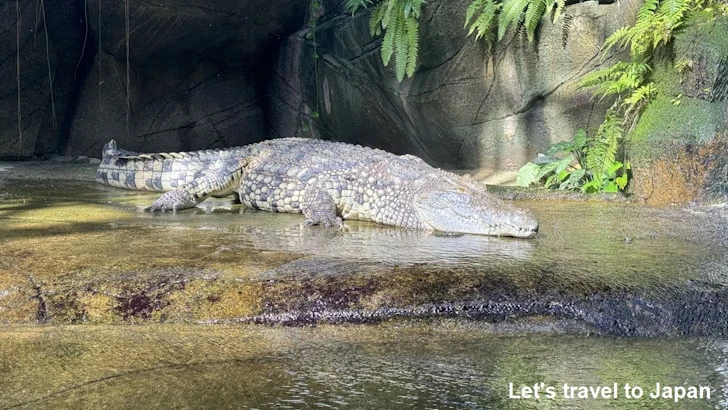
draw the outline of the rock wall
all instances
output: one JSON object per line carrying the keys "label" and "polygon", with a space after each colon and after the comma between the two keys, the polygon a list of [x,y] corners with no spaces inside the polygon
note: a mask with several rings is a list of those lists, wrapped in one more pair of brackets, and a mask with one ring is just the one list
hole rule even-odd
{"label": "rock wall", "polygon": [[647,106],[631,137],[630,152],[635,164],[632,190],[638,196],[653,204],[685,203],[700,200],[724,202],[728,200],[728,162],[726,155],[728,144],[728,16],[708,21],[694,21],[686,25],[675,39],[671,52],[656,61],[653,75],[659,94],[653,102]]}
{"label": "rock wall", "polygon": [[[52,152],[58,148],[58,130],[63,126],[74,86],[74,78],[83,37],[82,27],[78,24],[74,0],[46,0],[41,8],[40,3],[33,0],[19,0],[17,10],[15,1],[0,2],[0,158],[15,159],[29,157],[37,152]],[[18,92],[18,79],[20,83],[20,92]],[[51,78],[53,94],[51,98]]]}
{"label": "rock wall", "polygon": [[196,0],[182,4],[172,0],[153,3],[130,2],[130,27],[129,48],[130,86],[127,94],[125,3],[91,0],[88,4],[90,30],[99,50],[88,80],[80,91],[79,103],[65,151],[66,155],[96,155],[106,141],[115,137],[121,146],[138,151],[167,151],[190,150],[241,145],[266,139],[265,121],[258,87],[267,81],[266,55],[279,44],[281,38],[302,26],[308,0],[297,0],[224,2],[209,0]]}
{"label": "rock wall", "polygon": [[[268,62],[283,38],[303,26],[308,0],[248,0],[237,2],[195,0],[182,4],[169,0],[154,3],[93,0],[46,0],[44,7],[48,21],[44,26],[37,1],[20,0],[20,82],[22,139],[18,131],[16,48],[18,20],[14,1],[0,2],[0,159],[18,159],[58,152],[70,155],[98,155],[104,143],[113,137],[130,150],[161,150],[196,149],[244,144],[266,139],[261,87],[269,78]],[[129,85],[127,89],[127,42],[125,17],[129,16]],[[46,33],[50,47],[46,55]],[[54,86],[49,85],[49,69]]]}
{"label": "rock wall", "polygon": [[[398,82],[391,67],[382,66],[379,50],[381,39],[369,36],[368,13],[346,14],[342,0],[325,0],[316,31],[318,60],[314,60],[310,29],[302,29],[308,13],[309,0],[247,0],[240,2],[196,0],[182,4],[169,0],[153,3],[93,0],[47,0],[36,10],[38,2],[19,0],[20,21],[13,1],[0,3],[0,159],[17,159],[56,153],[97,156],[103,144],[113,137],[126,149],[141,151],[176,151],[240,145],[276,137],[302,136],[345,141],[416,155],[439,167],[473,172],[484,178],[494,171],[513,171],[555,142],[570,139],[578,128],[594,129],[601,123],[606,106],[591,98],[591,92],[575,86],[586,73],[607,63],[597,54],[607,35],[633,21],[641,0],[604,4],[592,1],[568,5],[558,23],[543,19],[535,43],[529,43],[522,32],[511,33],[489,53],[484,43],[467,37],[462,25],[469,0],[432,0],[422,10],[419,66],[414,78]],[[634,161],[648,163],[669,150],[657,148],[707,143],[728,124],[728,24],[725,19],[684,29],[674,43],[674,55],[654,72],[662,94],[646,111],[634,134]],[[691,59],[693,68],[675,76],[673,66],[679,58]],[[18,131],[17,42],[20,46],[20,136]],[[728,179],[718,175],[717,191],[724,192]],[[125,20],[129,17],[128,51]],[[680,94],[681,104],[671,101]]]}
{"label": "rock wall", "polygon": [[[320,59],[315,69],[310,42],[305,39],[306,29],[287,39],[280,51],[266,98],[270,134],[276,136],[309,135],[380,147],[398,153],[410,153],[421,157],[432,164],[451,169],[514,170],[554,142],[571,138],[578,128],[595,128],[601,122],[605,108],[592,100],[589,90],[578,90],[575,85],[586,73],[604,63],[597,55],[606,36],[633,21],[640,1],[628,1],[601,5],[594,1],[567,6],[564,17],[555,24],[543,19],[538,44],[529,43],[522,33],[511,33],[489,54],[484,43],[466,37],[463,25],[469,0],[433,0],[427,4],[420,19],[421,45],[419,67],[414,77],[398,84],[392,68],[383,68],[379,53],[380,39],[370,38],[367,12],[352,17],[343,12],[341,4],[329,4],[316,33]],[[321,114],[319,119],[312,118],[313,111]]]}

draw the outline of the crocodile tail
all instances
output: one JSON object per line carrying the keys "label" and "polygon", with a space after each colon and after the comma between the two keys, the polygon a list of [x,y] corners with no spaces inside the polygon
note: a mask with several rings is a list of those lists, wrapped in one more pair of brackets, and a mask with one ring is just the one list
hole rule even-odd
{"label": "crocodile tail", "polygon": [[104,145],[102,152],[102,157],[108,157],[116,155],[118,151],[116,142],[113,139]]}

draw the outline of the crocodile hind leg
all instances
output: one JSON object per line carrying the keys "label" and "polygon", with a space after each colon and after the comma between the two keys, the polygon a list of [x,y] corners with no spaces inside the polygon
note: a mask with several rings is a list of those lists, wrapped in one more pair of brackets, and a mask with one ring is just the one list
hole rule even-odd
{"label": "crocodile hind leg", "polygon": [[305,226],[311,226],[320,224],[326,227],[342,227],[342,218],[337,216],[337,209],[334,199],[324,190],[310,186],[306,191],[303,196],[301,204],[301,210],[305,218]]}
{"label": "crocodile hind leg", "polygon": [[175,211],[194,207],[201,202],[211,196],[216,197],[223,197],[233,194],[239,186],[243,173],[244,167],[248,164],[248,159],[236,159],[227,162],[221,167],[200,178],[194,180],[164,194],[150,206],[144,210],[153,212],[156,211]]}

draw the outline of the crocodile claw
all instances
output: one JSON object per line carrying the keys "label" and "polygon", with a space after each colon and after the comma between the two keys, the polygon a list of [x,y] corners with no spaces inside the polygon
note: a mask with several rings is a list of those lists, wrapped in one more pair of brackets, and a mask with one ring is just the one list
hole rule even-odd
{"label": "crocodile claw", "polygon": [[309,218],[305,220],[304,224],[307,228],[315,225],[322,225],[327,228],[335,227],[340,228],[344,225],[341,217],[335,216],[337,217],[319,217],[315,219],[313,218]]}
{"label": "crocodile claw", "polygon": [[160,211],[165,213],[168,211],[176,212],[179,208],[179,205],[175,204],[170,204],[162,203],[164,204],[159,204],[155,203],[145,208],[144,209],[145,212],[149,212],[153,213],[157,211]]}
{"label": "crocodile claw", "polygon": [[144,209],[148,212],[154,212],[158,211],[165,212],[170,211],[174,212],[179,210],[195,207],[197,203],[193,195],[185,191],[176,190],[167,192],[158,199],[150,206]]}

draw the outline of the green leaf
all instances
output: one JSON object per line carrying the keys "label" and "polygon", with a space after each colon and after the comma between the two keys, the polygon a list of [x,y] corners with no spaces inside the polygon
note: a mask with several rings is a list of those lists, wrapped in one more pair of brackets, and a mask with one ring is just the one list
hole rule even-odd
{"label": "green leaf", "polygon": [[581,186],[581,190],[586,193],[591,193],[598,192],[600,189],[600,185],[596,180],[592,180]]}
{"label": "green leaf", "polygon": [[585,147],[587,144],[587,134],[585,130],[583,129],[578,129],[575,135],[574,140],[575,145],[580,149]]}
{"label": "green leaf", "polygon": [[551,145],[545,154],[548,156],[562,152],[573,152],[576,147],[572,141],[561,141],[561,142]]}
{"label": "green leaf", "polygon": [[560,184],[559,189],[573,189],[581,185],[581,181],[585,174],[585,170],[581,169],[577,169],[570,173],[569,178],[565,181]]}
{"label": "green leaf", "polygon": [[553,156],[541,154],[539,154],[535,159],[531,161],[535,164],[540,165],[544,165],[548,163],[555,162],[559,160],[558,158]]}
{"label": "green leaf", "polygon": [[320,117],[320,115],[318,111],[313,111],[311,114],[311,118],[315,119],[319,119]]}
{"label": "green leaf", "polygon": [[617,193],[619,189],[618,188],[617,184],[613,181],[611,182],[610,182],[604,187],[603,191],[609,193]]}
{"label": "green leaf", "polygon": [[624,190],[628,182],[628,175],[625,173],[620,176],[616,178],[615,177],[615,182],[618,186],[620,190]]}
{"label": "green leaf", "polygon": [[556,165],[555,171],[557,174],[564,170],[566,170],[571,164],[575,159],[574,155],[572,154],[557,162],[557,167]]}
{"label": "green leaf", "polygon": [[544,185],[545,188],[550,188],[556,181],[556,175],[551,175],[546,181]]}
{"label": "green leaf", "polygon": [[393,20],[393,24],[388,27],[385,32],[384,38],[380,47],[381,56],[384,66],[388,66],[395,49],[395,40],[397,29],[396,24],[397,20],[396,18]]}
{"label": "green leaf", "polygon": [[417,62],[419,47],[419,23],[417,19],[413,18],[407,19],[405,24],[407,33],[406,32],[408,48],[406,75],[411,78],[414,74],[417,68]]}
{"label": "green leaf", "polygon": [[558,173],[557,180],[559,182],[563,182],[565,178],[569,176],[570,175],[569,171],[565,170],[562,170],[562,171]]}
{"label": "green leaf", "polygon": [[527,187],[538,181],[536,177],[539,172],[541,167],[531,162],[529,162],[519,169],[516,181],[517,185]]}
{"label": "green leaf", "polygon": [[373,37],[381,33],[381,21],[385,10],[384,3],[378,3],[372,10],[369,21],[370,33]]}
{"label": "green leaf", "polygon": [[555,161],[557,162],[551,162],[546,164],[541,167],[541,169],[537,175],[537,180],[539,180],[550,173],[554,172],[557,168],[559,165],[559,161]]}
{"label": "green leaf", "polygon": [[347,0],[346,4],[346,8],[348,12],[352,14],[352,16],[354,15],[359,8],[367,8],[367,5],[371,5],[373,1],[369,0]]}
{"label": "green leaf", "polygon": [[622,168],[623,166],[622,162],[616,161],[608,168],[607,173],[608,175],[612,175],[616,173],[616,171]]}
{"label": "green leaf", "polygon": [[[482,6],[483,0],[474,0],[467,9],[466,14],[465,24],[464,24],[463,28],[466,28],[475,14],[475,12],[479,10]],[[471,32],[472,34],[472,29]]]}

